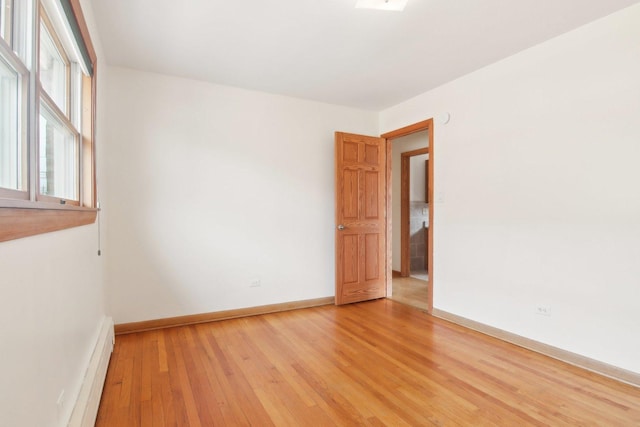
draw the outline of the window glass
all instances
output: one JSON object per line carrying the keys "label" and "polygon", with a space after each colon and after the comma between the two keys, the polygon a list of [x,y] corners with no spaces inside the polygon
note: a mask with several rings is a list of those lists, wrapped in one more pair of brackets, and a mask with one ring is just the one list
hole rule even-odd
{"label": "window glass", "polygon": [[11,46],[12,42],[13,14],[13,0],[0,0],[0,36]]}
{"label": "window glass", "polygon": [[0,56],[0,187],[17,190],[23,190],[22,149],[20,140],[19,125],[19,99],[20,77]]}
{"label": "window glass", "polygon": [[79,200],[79,161],[78,138],[48,111],[45,105],[41,104],[39,135],[40,194],[72,200]]}
{"label": "window glass", "polygon": [[40,70],[40,81],[43,88],[65,114],[67,114],[67,107],[68,79],[67,75],[68,71],[68,64],[55,42],[46,25],[41,24],[39,64]]}

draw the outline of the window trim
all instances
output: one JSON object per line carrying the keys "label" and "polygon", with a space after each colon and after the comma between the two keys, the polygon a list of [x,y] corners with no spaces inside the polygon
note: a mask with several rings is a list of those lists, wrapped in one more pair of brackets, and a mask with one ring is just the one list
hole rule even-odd
{"label": "window trim", "polygon": [[[83,79],[82,92],[83,102],[90,95],[90,105],[83,105],[83,116],[79,139],[81,161],[80,174],[80,194],[86,195],[81,206],[74,206],[66,203],[37,200],[36,196],[38,189],[38,175],[34,150],[37,146],[33,128],[28,129],[29,191],[29,200],[6,198],[6,193],[0,193],[0,242],[91,224],[95,222],[98,210],[97,204],[95,134],[97,78],[98,71],[97,56],[91,40],[89,31],[81,9],[80,0],[68,0],[72,9],[91,62],[93,73],[89,82]],[[40,100],[37,91],[38,84],[33,76],[28,86],[29,100],[33,104],[28,114],[32,122],[38,119],[37,112]],[[40,17],[39,11],[40,5],[39,0],[35,0],[33,16],[33,36],[38,44]],[[32,62],[31,73],[37,73],[35,65],[38,62]],[[38,55],[37,50],[33,55]]]}
{"label": "window trim", "polygon": [[41,234],[94,223],[97,215],[97,209],[82,208],[72,209],[13,208],[0,208],[0,242]]}

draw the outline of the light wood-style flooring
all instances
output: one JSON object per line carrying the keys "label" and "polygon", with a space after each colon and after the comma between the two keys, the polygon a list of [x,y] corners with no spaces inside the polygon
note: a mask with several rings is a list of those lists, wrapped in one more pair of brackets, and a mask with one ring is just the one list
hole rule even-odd
{"label": "light wood-style flooring", "polygon": [[430,316],[420,310],[386,299],[338,307],[327,306],[127,335],[117,336],[99,411],[97,426],[349,426],[354,425],[385,426],[596,426],[640,426],[640,389],[614,381]]}
{"label": "light wood-style flooring", "polygon": [[412,277],[394,277],[392,280],[392,295],[387,298],[406,304],[407,304],[425,311],[428,309],[428,283],[429,282]]}

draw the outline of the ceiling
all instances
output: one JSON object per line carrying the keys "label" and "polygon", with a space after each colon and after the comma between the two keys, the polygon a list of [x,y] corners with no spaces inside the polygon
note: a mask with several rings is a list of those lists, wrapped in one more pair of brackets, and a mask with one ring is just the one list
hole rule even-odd
{"label": "ceiling", "polygon": [[639,0],[409,0],[404,12],[354,9],[354,0],[91,0],[108,64],[207,81],[227,85],[377,111],[394,105],[470,72],[632,4]]}

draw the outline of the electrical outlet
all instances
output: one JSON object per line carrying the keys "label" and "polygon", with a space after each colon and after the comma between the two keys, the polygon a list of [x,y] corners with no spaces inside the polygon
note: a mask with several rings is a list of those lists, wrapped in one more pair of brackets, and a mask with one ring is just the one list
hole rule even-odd
{"label": "electrical outlet", "polygon": [[250,283],[249,287],[255,288],[256,287],[261,287],[261,283],[260,279],[254,279],[250,281]]}
{"label": "electrical outlet", "polygon": [[551,310],[549,306],[543,305],[537,305],[535,309],[535,313],[539,315],[547,316],[551,316]]}

